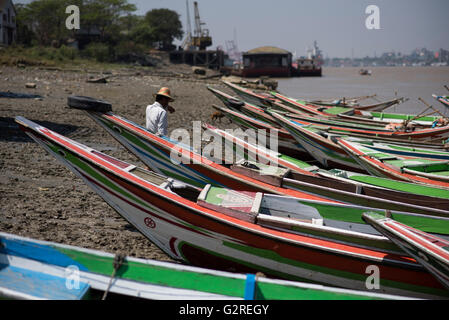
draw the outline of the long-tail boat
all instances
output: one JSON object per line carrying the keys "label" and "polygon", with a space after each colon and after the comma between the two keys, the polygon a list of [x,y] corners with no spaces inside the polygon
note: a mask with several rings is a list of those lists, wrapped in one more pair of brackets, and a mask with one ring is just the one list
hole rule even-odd
{"label": "long-tail boat", "polygon": [[377,268],[379,277],[379,288],[373,287],[373,292],[432,299],[449,297],[449,292],[417,262],[411,258],[377,250],[372,250],[296,234],[287,230],[274,229],[258,224],[262,200],[260,196],[241,192],[235,197],[235,191],[218,190],[211,187],[201,189],[174,181],[123,162],[75,142],[21,117],[15,118],[22,130],[70,169],[128,221],[172,258],[194,265],[223,270],[230,269],[241,272],[262,272],[269,276],[310,282],[359,290],[367,290],[371,268]]}
{"label": "long-tail boat", "polygon": [[341,138],[337,138],[337,143],[357,162],[373,175],[422,184],[429,185],[440,188],[449,189],[449,161],[437,161],[421,158],[405,158],[371,149],[369,147],[345,140]]}
{"label": "long-tail boat", "polygon": [[[277,92],[271,92],[272,96],[283,103],[300,109],[308,113],[315,114],[317,109],[324,106],[318,106],[311,104],[304,100],[291,98],[281,94]],[[361,111],[375,111],[380,112],[390,107],[403,102],[406,99],[402,98],[396,98],[391,100],[371,105],[361,106],[360,105],[356,106],[352,106],[349,108]],[[331,108],[340,108],[342,107],[328,106]]]}
{"label": "long-tail boat", "polygon": [[444,106],[447,108],[449,108],[449,96],[445,96],[431,95]]}
{"label": "long-tail boat", "polygon": [[[120,143],[154,171],[189,184],[203,187],[207,184],[239,190],[262,192],[285,196],[293,197],[303,205],[312,206],[322,217],[337,220],[342,224],[350,224],[353,230],[365,230],[366,226],[361,218],[361,213],[373,207],[359,206],[350,203],[332,199],[328,195],[320,196],[309,192],[304,192],[297,188],[283,186],[279,181],[279,177],[275,178],[278,182],[272,180],[261,179],[259,175],[249,176],[247,171],[240,167],[234,166],[230,168],[208,158],[188,147],[166,138],[155,135],[126,119],[116,116],[111,112],[103,113],[88,111],[88,115],[108,132]],[[404,212],[395,211],[398,220],[406,219],[407,221],[414,220],[413,225],[425,226],[427,231],[438,233],[449,231],[448,221],[444,218],[445,213],[437,209],[429,209],[427,214],[422,209],[416,207],[422,214],[417,215]],[[183,161],[177,159],[175,163],[171,157],[177,154],[182,155]]]}
{"label": "long-tail boat", "polygon": [[[322,135],[330,136],[334,135],[322,131],[325,130],[332,132],[328,127],[321,127],[318,129],[311,125],[302,127],[308,131],[303,132],[304,136],[313,135],[307,138],[312,141],[310,145],[303,143],[301,138],[295,147],[291,142],[295,134],[297,142],[301,132],[295,132],[292,127],[289,133],[283,129],[277,130],[278,126],[272,126],[260,119],[260,114],[265,114],[270,117],[269,121],[276,120],[273,116],[268,115],[267,111],[250,104],[233,100],[231,96],[219,92],[218,90],[210,89],[215,94],[221,98],[231,109],[215,106],[213,107],[244,128],[263,129],[275,132],[279,135],[279,152],[294,156],[298,158],[309,160],[304,154],[304,150],[325,166],[331,165],[351,170],[363,170],[351,159],[347,157],[345,152],[337,149],[340,147],[325,139]],[[387,144],[399,152],[417,152],[422,151],[419,155],[431,158],[439,158],[444,157],[449,147],[443,140],[439,144],[435,143],[411,141],[389,137],[381,136],[376,136],[360,133],[351,132],[350,134],[371,143],[371,141]],[[319,150],[324,148],[335,151],[322,154]],[[435,142],[441,141],[441,138],[436,138]],[[333,163],[335,159],[338,159],[337,164]],[[337,131],[338,136],[343,134]],[[314,133],[319,134],[314,136]]]}
{"label": "long-tail boat", "polygon": [[313,118],[301,120],[296,118],[294,114],[290,116],[287,114],[281,114],[273,110],[266,111],[280,122],[278,123],[287,130],[286,125],[305,126],[314,126],[323,130],[337,134],[344,135],[354,135],[361,134],[361,135],[384,138],[393,138],[407,140],[415,140],[421,142],[443,141],[449,137],[449,125],[431,128],[422,128],[414,130],[410,130],[406,128],[397,131],[395,128],[380,128],[372,127],[372,128],[360,126],[356,128],[346,124],[342,125],[341,123],[325,125],[314,123],[316,122]]}
{"label": "long-tail boat", "polygon": [[337,168],[345,170],[354,171],[361,173],[365,173],[366,171],[359,163],[352,158],[348,156],[346,152],[339,145],[328,138],[328,136],[319,129],[313,126],[302,126],[292,121],[277,113],[273,113],[273,116],[276,117],[285,128],[307,152],[323,166],[326,168]]}
{"label": "long-tail boat", "polygon": [[27,238],[0,232],[0,259],[5,263],[0,270],[0,297],[5,299],[58,300],[73,300],[77,299],[90,300],[114,298],[124,298],[160,300],[313,300],[356,300],[389,299],[410,299],[410,298],[321,286],[311,284],[267,278],[252,274],[240,274],[189,266],[177,263],[135,258],[106,252]]}
{"label": "long-tail boat", "polygon": [[[250,89],[242,87],[233,83],[227,81],[223,81],[223,83],[233,90],[237,95],[241,97],[246,101],[261,106],[268,106],[272,104],[272,102],[282,102],[286,104],[290,105],[294,107],[304,107],[309,110],[313,112],[313,110],[323,106],[314,105],[303,100],[298,100],[287,97],[278,93],[260,93]],[[396,104],[400,103],[405,100],[402,98],[396,98],[389,101],[376,104],[372,105],[368,105],[364,106],[356,105],[351,106],[352,109],[363,110],[381,111],[386,109]],[[330,107],[336,107],[334,106],[327,106]]]}
{"label": "long-tail boat", "polygon": [[344,137],[344,139],[355,142],[365,145],[371,149],[381,152],[387,153],[399,156],[408,157],[421,158],[432,159],[442,161],[449,161],[449,151],[434,149],[419,147],[395,144],[386,142],[381,142],[365,139],[361,139],[348,136],[349,137]]}
{"label": "long-tail boat", "polygon": [[[312,109],[315,111],[312,115],[320,118],[314,120],[331,121],[337,121],[354,125],[373,125],[379,127],[385,127],[392,124],[400,123],[406,123],[415,127],[429,127],[438,122],[441,117],[409,115],[366,111],[355,110],[351,108],[340,108],[342,107]],[[249,103],[227,94],[221,91],[208,86],[207,88],[229,108],[243,113],[247,115],[266,122],[278,127],[277,121],[265,111],[266,106],[263,107]],[[280,111],[284,111],[304,117],[310,117],[310,114],[293,107],[286,105],[276,101],[270,101],[270,107]]]}
{"label": "long-tail boat", "polygon": [[282,102],[279,100],[274,98],[269,92],[263,93],[256,92],[253,90],[239,86],[239,85],[226,81],[221,81],[245,101],[258,106],[270,106],[274,100],[275,101]]}
{"label": "long-tail boat", "polygon": [[449,241],[426,233],[403,224],[381,215],[374,213],[365,213],[363,217],[364,219],[383,234],[389,238],[401,248],[405,252],[412,256],[431,273],[449,290]]}
{"label": "long-tail boat", "polygon": [[[256,166],[260,163],[275,163],[279,166],[292,171],[282,179],[282,186],[307,192],[358,205],[426,214],[431,214],[449,217],[449,190],[445,190],[428,186],[422,186],[410,183],[370,176],[344,171],[327,171],[299,160],[281,154],[250,143],[225,131],[203,123],[203,128],[216,137],[225,141],[236,153],[240,159],[252,161]],[[264,171],[264,166],[259,164],[259,171]],[[442,210],[431,213],[431,208]],[[270,175],[266,173],[260,177],[266,177]],[[398,206],[398,202],[404,204]]]}
{"label": "long-tail boat", "polygon": [[208,86],[207,89],[215,95],[226,107],[231,109],[242,113],[248,116],[264,122],[266,122],[273,126],[277,128],[281,128],[275,119],[267,113],[260,107],[256,105],[240,100],[233,96],[227,94],[221,91]]}
{"label": "long-tail boat", "polygon": [[[331,140],[330,136],[346,136],[344,135],[354,136],[354,130],[345,130],[348,128],[340,128],[336,131],[330,127],[311,125],[310,123],[291,119],[275,112],[271,112],[272,116],[279,120],[279,123],[283,125],[303,148],[307,150],[311,155],[325,167],[334,167],[346,170],[350,170],[359,172],[363,172],[367,169],[362,166],[352,158],[348,156],[346,152],[337,144]],[[364,134],[355,136],[360,138],[390,141],[392,136],[387,132],[378,135],[370,134]],[[417,140],[417,146],[426,148],[426,141]],[[415,144],[415,140],[407,140],[402,137],[402,144],[406,143]],[[435,137],[438,141],[440,138]],[[430,149],[431,144],[428,145]]]}
{"label": "long-tail boat", "polygon": [[[386,122],[382,121],[374,121],[374,127],[371,122],[365,123],[364,120],[368,117],[366,112],[359,112],[362,117],[357,117],[358,121],[348,122],[343,119],[312,118],[302,113],[295,114],[293,109],[277,103],[272,103],[272,106],[268,108],[258,106],[239,100],[232,96],[213,88],[209,87],[207,88],[224,103],[226,107],[232,110],[232,115],[225,111],[228,109],[223,110],[224,114],[238,123],[248,128],[248,123],[253,123],[250,127],[267,128],[267,124],[263,125],[254,120],[261,121],[267,123],[276,128],[280,127],[277,119],[269,113],[273,111],[285,116],[289,116],[293,119],[297,119],[310,120],[316,124],[322,122],[327,131],[332,131],[331,127],[324,125],[338,122],[338,125],[350,128],[363,128],[365,125],[367,128],[390,132],[394,130],[400,132],[395,128],[394,123],[402,123],[406,122],[412,124],[414,128],[420,127],[428,127],[435,124],[442,117],[435,117],[425,116],[419,117],[412,115],[390,114],[370,112],[370,119],[375,119],[386,120]],[[370,133],[356,132],[350,132],[351,136],[369,137],[375,140],[379,140],[396,144],[404,144],[404,141],[398,138],[381,135],[374,137]],[[432,138],[432,143],[424,142],[420,146],[417,141],[413,141],[413,145],[418,148],[445,149],[449,148],[441,137]],[[385,123],[392,124],[391,128],[386,128]],[[301,119],[300,115],[305,117]]]}
{"label": "long-tail boat", "polygon": [[267,122],[259,120],[232,109],[215,105],[211,105],[214,109],[223,114],[242,129],[249,129],[258,130],[257,133],[261,134],[262,130],[265,130],[265,140],[269,148],[270,135],[273,135],[277,137],[278,148],[281,152],[294,157],[305,159],[309,158],[309,154],[296,140],[288,131],[278,126],[274,126]]}

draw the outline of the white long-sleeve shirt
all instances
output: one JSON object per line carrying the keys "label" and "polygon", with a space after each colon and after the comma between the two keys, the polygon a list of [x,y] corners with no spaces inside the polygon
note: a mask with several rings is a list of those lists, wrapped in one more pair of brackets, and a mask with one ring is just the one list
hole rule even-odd
{"label": "white long-sleeve shirt", "polygon": [[152,105],[148,105],[146,111],[146,128],[150,131],[155,134],[166,136],[168,135],[168,127],[167,112],[159,102],[156,102]]}

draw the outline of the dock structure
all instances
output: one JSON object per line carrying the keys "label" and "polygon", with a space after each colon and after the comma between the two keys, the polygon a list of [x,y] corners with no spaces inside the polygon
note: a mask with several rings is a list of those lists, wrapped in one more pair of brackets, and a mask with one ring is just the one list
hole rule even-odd
{"label": "dock structure", "polygon": [[220,50],[214,50],[216,51],[208,50],[180,50],[176,51],[173,51],[169,53],[170,62],[175,64],[179,63],[180,64],[182,63],[194,66],[200,66],[216,70],[220,70],[224,63],[224,52]]}

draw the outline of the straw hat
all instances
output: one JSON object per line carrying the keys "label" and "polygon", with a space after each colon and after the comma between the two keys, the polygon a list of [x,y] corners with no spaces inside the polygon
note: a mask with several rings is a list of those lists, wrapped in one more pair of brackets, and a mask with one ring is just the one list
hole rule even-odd
{"label": "straw hat", "polygon": [[170,94],[170,89],[166,87],[164,87],[160,89],[159,92],[153,95],[155,97],[159,96],[163,96],[169,98],[171,103],[172,102],[175,101],[170,95],[171,93]]}

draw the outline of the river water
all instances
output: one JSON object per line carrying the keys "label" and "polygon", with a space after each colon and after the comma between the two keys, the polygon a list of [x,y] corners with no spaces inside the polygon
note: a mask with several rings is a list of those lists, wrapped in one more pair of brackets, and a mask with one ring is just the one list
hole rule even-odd
{"label": "river water", "polygon": [[[401,97],[410,98],[407,102],[387,110],[385,112],[415,114],[421,112],[427,107],[417,99],[420,97],[445,114],[449,116],[449,110],[434,99],[431,94],[445,95],[449,93],[443,86],[449,84],[449,67],[377,67],[372,69],[372,76],[363,76],[359,75],[360,68],[323,68],[323,77],[308,77],[300,78],[278,79],[278,91],[290,97],[309,99],[330,99],[348,97],[365,96],[377,94],[376,99],[381,100],[388,100],[395,97],[395,92]],[[374,98],[361,102],[367,104],[375,103]]]}

